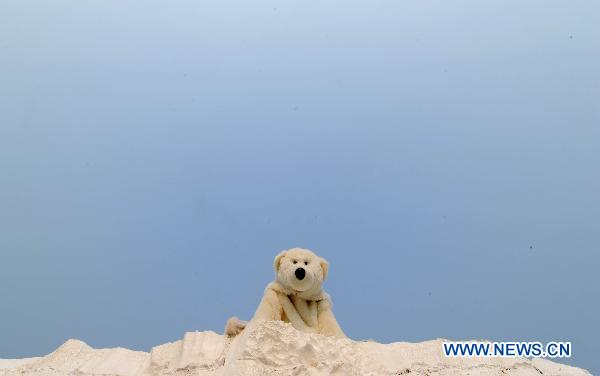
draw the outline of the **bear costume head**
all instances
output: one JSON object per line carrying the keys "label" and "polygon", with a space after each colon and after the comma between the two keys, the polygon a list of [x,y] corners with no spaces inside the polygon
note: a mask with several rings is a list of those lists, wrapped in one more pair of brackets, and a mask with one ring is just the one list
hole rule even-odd
{"label": "bear costume head", "polygon": [[306,298],[319,295],[321,294],[323,281],[327,278],[328,264],[326,260],[318,256],[309,250],[300,248],[293,248],[288,250],[283,251],[276,256],[274,262],[274,268],[276,275],[276,280],[283,288],[288,289]]}

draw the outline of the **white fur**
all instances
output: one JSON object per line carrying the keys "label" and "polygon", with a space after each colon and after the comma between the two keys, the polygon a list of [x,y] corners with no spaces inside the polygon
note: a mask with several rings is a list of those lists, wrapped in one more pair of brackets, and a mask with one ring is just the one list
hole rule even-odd
{"label": "white fur", "polygon": [[[332,305],[329,295],[323,291],[322,285],[328,273],[328,262],[307,249],[294,248],[282,252],[274,258],[274,268],[276,275],[276,280],[268,285],[261,301],[249,325],[268,320],[279,320],[290,323],[295,328],[303,332],[321,334],[341,338],[345,337],[332,311]],[[229,336],[235,336],[243,330],[245,324],[236,318],[232,318],[227,322],[225,333]],[[301,280],[295,277],[295,272],[298,267],[305,268],[305,277]]]}

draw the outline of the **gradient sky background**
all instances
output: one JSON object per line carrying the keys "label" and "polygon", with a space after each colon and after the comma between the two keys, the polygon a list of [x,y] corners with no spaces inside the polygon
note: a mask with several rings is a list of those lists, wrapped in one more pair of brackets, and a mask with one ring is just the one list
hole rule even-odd
{"label": "gradient sky background", "polygon": [[96,347],[120,346],[143,350],[181,337],[186,330],[221,330],[230,315],[250,318],[272,273],[272,259],[279,250],[295,246],[312,248],[331,262],[328,284],[342,328],[353,338],[383,341],[420,341],[434,338],[512,340],[572,340],[574,356],[565,362],[599,373],[600,261],[600,3],[592,1],[368,1],[211,1],[2,1],[0,4],[0,358],[43,355],[74,336]]}

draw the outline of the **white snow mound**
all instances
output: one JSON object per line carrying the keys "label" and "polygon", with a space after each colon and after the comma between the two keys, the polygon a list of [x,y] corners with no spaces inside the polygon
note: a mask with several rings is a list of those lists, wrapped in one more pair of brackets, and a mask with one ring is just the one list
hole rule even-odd
{"label": "white snow mound", "polygon": [[101,375],[105,376],[212,375],[218,376],[239,375],[370,375],[443,376],[455,375],[510,376],[591,376],[586,370],[541,359],[530,360],[522,358],[445,358],[442,353],[442,339],[416,343],[401,342],[388,344],[331,338],[316,334],[305,334],[282,322],[271,321],[250,329],[243,340],[232,340],[210,331],[186,333],[182,340],[154,347],[149,353],[118,348],[110,349],[94,349],[79,340],[70,340],[46,357],[12,360],[0,360],[0,376],[52,376],[63,375],[84,376]]}

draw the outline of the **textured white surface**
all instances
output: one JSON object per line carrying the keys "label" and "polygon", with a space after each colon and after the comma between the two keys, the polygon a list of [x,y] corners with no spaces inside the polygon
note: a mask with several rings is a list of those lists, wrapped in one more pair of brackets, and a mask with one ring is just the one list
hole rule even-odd
{"label": "textured white surface", "polygon": [[149,353],[118,348],[112,349],[93,349],[81,341],[70,340],[46,357],[17,360],[0,360],[0,376],[33,375],[75,375],[80,376],[103,375],[143,376],[162,375],[334,375],[385,375],[434,376],[461,375],[544,376],[579,376],[590,375],[587,371],[541,359],[531,360],[519,358],[445,358],[441,352],[441,339],[417,343],[403,343],[381,344],[374,342],[358,342],[347,339],[336,339],[315,334],[308,334],[299,332],[286,323],[273,321],[250,330],[238,343],[213,332],[187,332],[182,340],[154,347]]}

